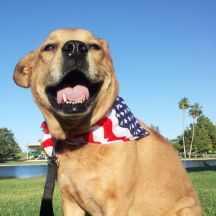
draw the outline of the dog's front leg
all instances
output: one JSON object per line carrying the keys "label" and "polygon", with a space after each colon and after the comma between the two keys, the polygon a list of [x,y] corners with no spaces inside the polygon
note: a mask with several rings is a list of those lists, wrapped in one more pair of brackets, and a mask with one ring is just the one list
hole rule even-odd
{"label": "dog's front leg", "polygon": [[129,206],[127,206],[127,204],[123,206],[117,206],[113,204],[113,207],[110,207],[105,210],[103,216],[118,216],[116,215],[121,216],[128,216]]}
{"label": "dog's front leg", "polygon": [[117,198],[118,199],[108,200],[106,205],[104,206],[103,211],[103,216],[128,216],[129,214],[130,207],[133,201],[133,197],[132,193],[133,193],[132,191]]}
{"label": "dog's front leg", "polygon": [[63,199],[63,215],[66,216],[85,216],[85,211],[73,200],[71,200]]}

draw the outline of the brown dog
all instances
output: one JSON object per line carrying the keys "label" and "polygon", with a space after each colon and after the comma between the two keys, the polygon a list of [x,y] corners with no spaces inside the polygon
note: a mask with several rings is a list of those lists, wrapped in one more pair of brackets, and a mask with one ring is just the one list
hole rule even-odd
{"label": "brown dog", "polygon": [[189,216],[202,215],[199,202],[185,170],[173,147],[165,139],[142,123],[142,127],[151,135],[126,142],[122,141],[112,144],[103,145],[87,144],[78,146],[67,144],[63,141],[84,133],[101,120],[111,109],[118,94],[118,86],[107,44],[104,40],[94,37],[90,32],[80,29],[61,29],[51,33],[40,47],[23,58],[17,65],[14,74],[14,80],[19,86],[30,87],[34,98],[45,118],[52,136],[61,141],[60,150],[56,155],[59,159],[58,180],[63,200],[63,211],[65,216],[73,215],[78,216],[83,216],[87,210],[92,216],[177,216]]}

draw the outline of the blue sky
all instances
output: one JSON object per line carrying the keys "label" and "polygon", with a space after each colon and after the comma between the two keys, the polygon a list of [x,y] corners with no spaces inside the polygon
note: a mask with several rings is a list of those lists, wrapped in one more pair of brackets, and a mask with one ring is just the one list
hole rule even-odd
{"label": "blue sky", "polygon": [[[27,144],[42,138],[42,132],[40,127],[43,117],[33,101],[29,90],[17,87],[13,82],[12,76],[14,68],[19,59],[30,51],[38,47],[48,34],[53,30],[64,27],[71,28],[85,28],[92,31],[96,36],[106,39],[109,43],[114,65],[120,85],[120,94],[125,100],[134,114],[148,124],[153,124],[159,126],[161,132],[165,137],[174,138],[181,133],[181,112],[178,108],[178,103],[181,98],[188,97],[192,104],[198,102],[203,107],[203,111],[216,125],[216,102],[215,98],[216,84],[216,1],[212,0],[207,1],[199,0],[181,0],[147,1],[143,0],[125,1],[110,0],[106,1],[75,1],[67,0],[57,1],[45,0],[29,1],[25,0],[15,1],[8,0],[1,3],[0,14],[1,26],[0,43],[1,47],[0,70],[0,95],[1,99],[0,118],[0,127],[7,127],[13,131],[17,141],[22,148]],[[189,116],[186,124],[190,123]]]}

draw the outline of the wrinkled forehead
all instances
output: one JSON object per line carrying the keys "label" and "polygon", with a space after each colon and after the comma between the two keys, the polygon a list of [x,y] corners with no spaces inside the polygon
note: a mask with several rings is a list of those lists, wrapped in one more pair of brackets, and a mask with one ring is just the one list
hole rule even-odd
{"label": "wrinkled forehead", "polygon": [[84,42],[96,41],[97,39],[92,33],[86,30],[82,29],[60,29],[50,33],[50,34],[45,41],[46,42],[58,42],[63,43],[72,40],[78,40]]}

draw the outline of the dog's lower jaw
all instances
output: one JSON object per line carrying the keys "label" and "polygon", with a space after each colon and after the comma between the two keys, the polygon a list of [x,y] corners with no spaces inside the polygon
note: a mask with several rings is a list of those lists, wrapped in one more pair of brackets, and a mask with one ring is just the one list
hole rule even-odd
{"label": "dog's lower jaw", "polygon": [[[61,127],[64,132],[66,139],[77,136],[78,135],[82,134],[86,131],[91,127],[90,123],[87,121],[85,121],[89,118],[87,117],[91,114],[89,113],[90,114],[79,118],[62,118],[56,117],[57,120],[58,118],[58,122],[60,126]],[[60,125],[65,125],[63,126]]]}

